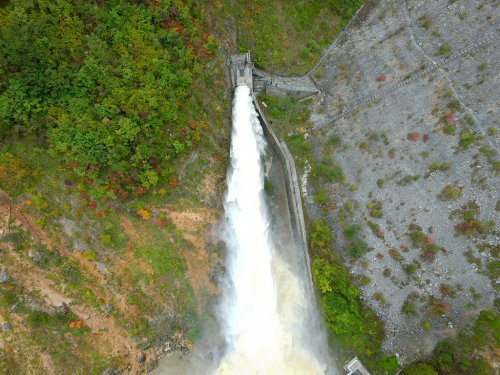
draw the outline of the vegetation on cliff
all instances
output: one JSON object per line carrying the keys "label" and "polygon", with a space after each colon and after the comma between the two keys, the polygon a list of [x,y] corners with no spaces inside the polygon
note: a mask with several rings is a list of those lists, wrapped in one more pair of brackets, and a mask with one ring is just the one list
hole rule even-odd
{"label": "vegetation on cliff", "polygon": [[[245,52],[250,50],[257,67],[278,70],[282,72],[304,73],[310,70],[323,53],[323,49],[327,47],[346,24],[362,3],[362,0],[329,0],[320,2],[313,0],[290,1],[286,0],[272,1],[243,1],[222,0],[212,3],[213,13],[225,20],[234,20],[227,25],[237,38],[237,44],[238,52]],[[228,35],[228,39],[223,42],[230,48],[236,42],[232,35]]]}
{"label": "vegetation on cliff", "polygon": [[[57,2],[40,1],[26,2],[13,0],[0,10],[0,57],[2,74],[0,81],[0,137],[33,134],[45,137],[52,148],[60,154],[77,175],[82,176],[93,189],[88,194],[97,199],[107,194],[125,197],[130,194],[143,194],[149,187],[168,182],[177,177],[175,159],[209,141],[206,135],[221,124],[220,117],[225,107],[222,101],[223,88],[216,75],[221,72],[213,59],[218,45],[207,24],[205,10],[193,2],[181,2],[166,0],[143,1]],[[202,90],[212,85],[211,95],[201,96]]]}

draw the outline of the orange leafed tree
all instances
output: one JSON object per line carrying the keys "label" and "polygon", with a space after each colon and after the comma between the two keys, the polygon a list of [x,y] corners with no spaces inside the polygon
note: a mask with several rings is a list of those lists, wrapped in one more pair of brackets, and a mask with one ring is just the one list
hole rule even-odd
{"label": "orange leafed tree", "polygon": [[138,212],[138,213],[142,218],[144,220],[149,220],[150,216],[150,212],[146,210],[142,209],[141,208]]}
{"label": "orange leafed tree", "polygon": [[81,328],[82,324],[82,320],[78,320],[80,321],[75,321],[70,323],[69,327],[72,328]]}

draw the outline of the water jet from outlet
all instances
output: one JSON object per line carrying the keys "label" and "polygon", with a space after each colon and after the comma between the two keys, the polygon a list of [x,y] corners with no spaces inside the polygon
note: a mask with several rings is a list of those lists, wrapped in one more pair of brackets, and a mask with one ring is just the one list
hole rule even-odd
{"label": "water jet from outlet", "polygon": [[227,190],[224,203],[225,217],[221,231],[228,250],[226,262],[227,277],[221,287],[222,297],[217,311],[226,343],[225,352],[214,374],[219,375],[318,375],[326,373],[326,342],[320,328],[313,298],[306,293],[306,273],[297,271],[293,265],[287,264],[271,230],[272,226],[263,188],[264,178],[263,156],[265,152],[266,142],[248,88],[243,86],[236,88],[233,105],[233,123],[230,165],[227,176]]}

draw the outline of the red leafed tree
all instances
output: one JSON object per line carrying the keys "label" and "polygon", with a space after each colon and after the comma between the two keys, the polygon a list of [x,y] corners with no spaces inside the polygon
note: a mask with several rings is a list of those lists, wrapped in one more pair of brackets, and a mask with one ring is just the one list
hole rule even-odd
{"label": "red leafed tree", "polygon": [[409,140],[413,141],[417,141],[420,136],[420,133],[412,132],[408,134],[408,136]]}

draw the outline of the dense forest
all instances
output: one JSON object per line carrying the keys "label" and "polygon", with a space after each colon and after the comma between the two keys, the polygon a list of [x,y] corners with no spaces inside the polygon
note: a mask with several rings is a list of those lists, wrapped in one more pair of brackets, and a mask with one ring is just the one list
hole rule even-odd
{"label": "dense forest", "polygon": [[[175,172],[170,161],[196,146],[210,129],[207,123],[206,105],[192,98],[196,85],[197,96],[205,88],[203,71],[212,60],[218,46],[207,24],[207,14],[203,8],[192,1],[147,0],[126,2],[120,1],[21,1],[13,0],[0,10],[0,57],[2,73],[0,85],[0,138],[13,134],[44,136],[53,149],[62,154],[75,173],[84,178],[92,186],[91,195],[98,199],[106,194],[126,196],[131,193],[142,194],[147,188],[169,180],[175,185]],[[223,110],[219,107],[212,109],[214,115]]]}

